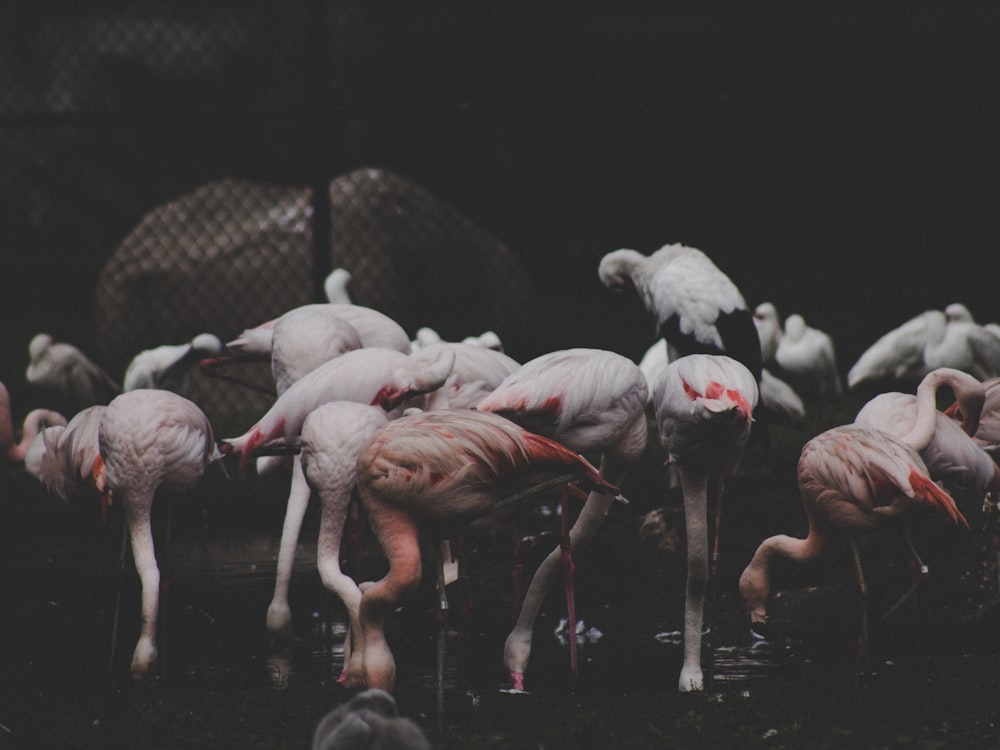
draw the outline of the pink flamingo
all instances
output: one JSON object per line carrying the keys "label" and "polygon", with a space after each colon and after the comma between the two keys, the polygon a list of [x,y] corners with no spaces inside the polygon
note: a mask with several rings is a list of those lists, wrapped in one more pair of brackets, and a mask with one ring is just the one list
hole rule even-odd
{"label": "pink flamingo", "polygon": [[760,544],[740,579],[739,589],[754,625],[767,623],[766,605],[770,587],[770,564],[775,557],[785,557],[802,563],[820,557],[837,534],[847,535],[851,541],[862,598],[862,649],[867,642],[867,592],[856,544],[855,537],[886,528],[900,528],[914,513],[934,508],[945,512],[954,523],[969,526],[951,496],[934,483],[918,453],[906,442],[885,431],[857,425],[847,425],[827,430],[806,443],[801,453],[797,468],[798,482],[809,526],[808,536],[803,539],[782,535],[770,536]]}
{"label": "pink flamingo", "polygon": [[365,348],[350,351],[323,364],[303,376],[278,397],[274,404],[249,430],[239,437],[224,440],[221,447],[224,454],[238,456],[243,466],[261,445],[280,439],[288,444],[298,437],[303,421],[314,408],[329,401],[342,400],[382,406],[392,416],[398,416],[407,405],[423,406],[422,397],[443,385],[454,366],[455,354],[449,351],[420,352],[410,355],[384,348]]}
{"label": "pink flamingo", "polygon": [[[932,478],[948,486],[956,498],[975,496],[979,501],[987,491],[1000,492],[1000,469],[971,436],[977,432],[985,399],[983,383],[965,372],[950,368],[938,368],[927,374],[919,384],[916,395],[897,392],[880,393],[864,405],[855,418],[855,424],[884,430],[900,438],[919,453]],[[960,421],[953,420],[936,408],[936,393],[943,386],[949,387],[956,397],[955,412],[960,415]]]}
{"label": "pink flamingo", "polygon": [[[238,455],[243,466],[261,444],[280,439],[289,444],[298,437],[304,420],[313,409],[329,401],[347,401],[382,406],[393,418],[400,415],[407,405],[423,406],[423,395],[440,388],[451,372],[455,359],[454,352],[444,351],[408,355],[394,350],[379,348],[363,348],[348,351],[309,370],[286,388],[264,416],[242,436],[222,441],[222,453]],[[267,614],[267,628],[271,633],[288,634],[291,627],[291,612],[288,603],[288,590],[297,542],[310,493],[297,457],[293,462],[292,477],[279,551],[274,595]]]}
{"label": "pink flamingo", "polygon": [[66,501],[86,488],[97,490],[104,486],[104,467],[99,451],[98,429],[107,406],[95,405],[78,412],[65,426],[50,426],[39,433],[32,442],[24,459],[26,470],[61,500]]}
{"label": "pink flamingo", "polygon": [[396,677],[395,662],[384,636],[384,617],[396,604],[415,592],[421,577],[420,532],[468,522],[510,507],[505,501],[545,487],[578,479],[590,490],[618,495],[620,490],[603,479],[596,469],[578,454],[556,442],[530,432],[497,415],[467,409],[422,412],[395,420],[379,431],[362,452],[357,463],[359,493],[374,532],[390,563],[385,577],[364,590],[359,613],[363,639],[363,670],[368,687],[393,691]]}
{"label": "pink flamingo", "polygon": [[684,658],[679,680],[680,692],[704,690],[701,653],[704,595],[709,573],[707,509],[710,495],[716,511],[715,538],[717,551],[724,479],[735,472],[751,430],[752,414],[758,399],[757,385],[752,373],[745,366],[728,356],[696,354],[680,358],[669,365],[653,389],[653,401],[660,440],[665,451],[673,485],[674,471],[678,477],[683,495],[687,540],[687,579],[685,605]]}
{"label": "pink flamingo", "polygon": [[[478,410],[499,414],[536,433],[552,439],[580,453],[601,455],[600,475],[613,484],[620,482],[626,467],[640,460],[645,448],[647,432],[645,412],[648,390],[642,370],[630,360],[613,352],[597,349],[576,348],[548,353],[526,363],[510,375],[479,403]],[[613,496],[596,489],[588,497],[572,528],[568,528],[566,503],[563,503],[563,542],[544,559],[532,578],[516,623],[505,644],[504,661],[510,673],[512,689],[523,690],[523,675],[530,657],[533,625],[561,563],[566,577],[567,604],[571,631],[570,643],[572,666],[576,672],[575,606],[572,589],[572,559],[569,551],[580,551],[592,538],[609,511]]]}
{"label": "pink flamingo", "polygon": [[342,571],[340,564],[340,549],[348,507],[356,482],[357,457],[377,431],[388,423],[388,415],[381,408],[355,403],[338,401],[325,404],[312,411],[304,422],[300,439],[302,471],[309,488],[318,495],[321,505],[317,566],[323,584],[341,599],[348,613],[349,629],[345,642],[344,665],[340,680],[347,687],[358,687],[363,681],[361,650],[352,646],[362,642],[359,610],[362,594],[356,582]]}
{"label": "pink flamingo", "polygon": [[140,389],[119,395],[107,407],[99,424],[99,453],[104,462],[106,487],[112,501],[121,503],[129,532],[135,567],[141,582],[141,630],[131,663],[131,673],[134,679],[142,681],[149,673],[158,654],[156,637],[160,576],[155,554],[150,513],[154,497],[160,490],[173,494],[189,491],[202,477],[207,465],[220,457],[209,420],[193,402],[169,391]]}
{"label": "pink flamingo", "polygon": [[14,462],[22,462],[36,436],[47,426],[66,425],[67,421],[60,413],[47,409],[36,409],[29,412],[23,421],[20,440],[15,441],[14,429],[12,417],[10,394],[5,385],[0,382],[0,452],[6,460]]}
{"label": "pink flamingo", "polygon": [[[979,423],[972,435],[975,442],[995,460],[1000,459],[1000,377],[983,380],[984,400],[979,418]],[[965,417],[960,403],[956,401],[945,409],[945,414],[955,420],[964,423]]]}

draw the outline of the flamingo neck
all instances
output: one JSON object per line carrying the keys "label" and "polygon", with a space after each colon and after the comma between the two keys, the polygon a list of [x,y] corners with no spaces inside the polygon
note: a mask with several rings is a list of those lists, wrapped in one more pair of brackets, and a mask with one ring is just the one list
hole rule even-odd
{"label": "flamingo neck", "polygon": [[967,431],[973,425],[978,428],[978,418],[984,399],[982,385],[979,381],[966,373],[949,368],[939,368],[926,375],[917,388],[916,397],[916,419],[910,430],[902,437],[903,441],[919,452],[927,448],[935,432],[938,409],[936,402],[937,392],[941,385],[948,385],[955,393],[962,415],[963,428]]}
{"label": "flamingo neck", "polygon": [[764,540],[758,548],[749,564],[741,576],[739,583],[739,591],[750,613],[751,621],[755,623],[766,622],[766,605],[770,590],[770,567],[773,557],[784,557],[797,562],[806,562],[818,558],[825,548],[828,540],[826,534],[821,532],[820,528],[810,520],[810,529],[806,538],[798,538],[785,535],[776,535]]}

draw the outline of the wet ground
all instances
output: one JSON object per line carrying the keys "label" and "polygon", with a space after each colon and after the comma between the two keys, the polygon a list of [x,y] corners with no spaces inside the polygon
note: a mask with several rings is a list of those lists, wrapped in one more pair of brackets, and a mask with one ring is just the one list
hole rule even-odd
{"label": "wet ground", "polygon": [[[761,537],[778,532],[805,534],[805,524],[794,482],[794,465],[801,443],[821,425],[814,422],[797,430],[771,429],[771,445],[748,448],[743,473],[728,484],[720,569],[712,588],[703,661],[711,684],[702,696],[677,693],[684,582],[683,520],[679,496],[667,492],[654,452],[623,484],[631,503],[615,507],[598,539],[578,557],[578,612],[585,625],[579,674],[571,676],[566,643],[556,633],[566,605],[554,590],[537,624],[525,695],[506,693],[501,653],[514,613],[510,533],[505,529],[466,537],[472,607],[463,625],[455,590],[447,643],[444,716],[437,717],[435,679],[437,628],[431,587],[397,612],[388,632],[398,662],[400,710],[421,724],[437,748],[687,747],[814,748],[1000,748],[1000,602],[987,536],[924,524],[916,532],[932,572],[916,599],[885,621],[882,616],[913,579],[902,541],[889,535],[863,545],[871,583],[872,639],[867,657],[858,657],[859,617],[852,563],[846,548],[804,569],[778,568],[771,610],[775,622],[766,643],[752,639],[735,583]],[[309,511],[292,592],[293,640],[276,644],[264,629],[286,485],[247,476],[229,481],[214,471],[197,491],[172,506],[158,674],[142,686],[131,685],[127,667],[138,629],[138,582],[128,557],[120,564],[121,518],[114,512],[104,525],[92,501],[60,505],[21,471],[7,467],[0,474],[0,748],[308,748],[315,723],[329,710],[354,694],[338,684],[344,632],[343,608],[321,585],[314,567],[316,516]],[[528,574],[555,543],[556,518],[542,514],[543,503],[523,511],[520,530],[534,539],[522,551]],[[645,513],[663,505],[667,532],[650,539],[640,529]],[[368,538],[361,561],[364,578],[380,576],[382,562]]]}

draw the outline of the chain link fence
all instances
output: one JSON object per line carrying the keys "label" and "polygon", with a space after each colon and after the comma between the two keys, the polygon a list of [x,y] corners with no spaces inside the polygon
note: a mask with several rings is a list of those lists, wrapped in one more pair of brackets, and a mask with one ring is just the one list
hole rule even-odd
{"label": "chain link fence", "polygon": [[[319,301],[322,279],[335,266],[352,272],[351,298],[395,317],[411,334],[422,324],[435,327],[446,338],[460,338],[494,328],[512,351],[534,352],[532,280],[513,249],[422,183],[401,176],[422,166],[404,155],[416,149],[385,135],[401,110],[429,133],[428,113],[440,108],[464,111],[477,82],[496,75],[475,66],[475,51],[492,11],[482,14],[445,4],[386,5],[326,0],[233,2],[101,2],[81,4],[45,2],[0,5],[0,277],[4,278],[3,315],[18,323],[0,343],[0,375],[19,404],[33,405],[22,381],[28,340],[41,330],[78,345],[119,381],[131,356],[149,346],[180,343],[205,330],[226,340],[297,305]],[[192,397],[215,412],[261,408],[263,398],[196,376]],[[368,163],[400,165],[403,172],[359,167]]]}

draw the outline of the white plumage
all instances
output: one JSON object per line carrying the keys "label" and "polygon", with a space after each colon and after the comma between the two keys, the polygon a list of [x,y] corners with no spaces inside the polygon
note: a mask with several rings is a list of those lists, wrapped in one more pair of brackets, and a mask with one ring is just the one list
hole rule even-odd
{"label": "white plumage", "polygon": [[60,400],[60,407],[72,413],[95,404],[106,404],[121,391],[120,387],[107,373],[76,347],[67,343],[54,341],[51,335],[39,332],[29,343],[29,363],[26,370],[26,379],[29,384]]}
{"label": "white plumage", "polygon": [[670,360],[686,354],[697,353],[726,354],[742,362],[759,378],[761,366],[760,343],[754,323],[743,296],[735,285],[702,251],[678,244],[665,246],[648,257],[632,249],[622,249],[606,254],[599,263],[598,274],[603,284],[613,290],[635,289],[646,308],[657,320],[657,335],[665,337],[671,349]]}
{"label": "white plumage", "polygon": [[145,388],[169,390],[184,396],[188,393],[190,385],[190,370],[203,358],[218,355],[222,350],[222,343],[213,333],[201,333],[186,343],[177,345],[163,345],[145,350],[135,355],[127,367],[122,384],[123,392]]}
{"label": "white plumage", "polygon": [[800,393],[817,396],[822,400],[834,398],[842,394],[841,376],[838,369],[834,344],[831,337],[821,330],[808,326],[801,315],[794,314],[787,317],[775,351],[775,362]]}

